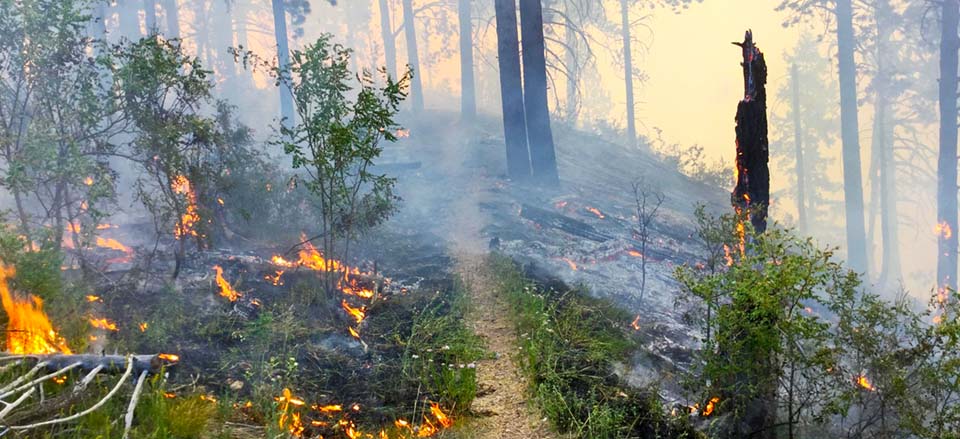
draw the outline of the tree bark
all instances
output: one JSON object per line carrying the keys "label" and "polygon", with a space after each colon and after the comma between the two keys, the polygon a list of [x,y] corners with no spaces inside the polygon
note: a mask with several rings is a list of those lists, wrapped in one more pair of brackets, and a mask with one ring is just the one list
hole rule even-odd
{"label": "tree bark", "polygon": [[628,0],[621,0],[621,9],[622,31],[625,81],[626,103],[627,142],[630,147],[636,146],[637,142],[635,119],[635,108],[632,59],[632,47]]}
{"label": "tree bark", "polygon": [[506,157],[508,177],[516,181],[525,181],[530,178],[531,174],[527,137],[519,47],[519,39],[517,31],[517,0],[495,0],[496,27],[498,42],[498,58]]}
{"label": "tree bark", "polygon": [[763,233],[766,228],[766,220],[769,203],[769,167],[768,127],[766,111],[766,93],[765,88],[767,72],[763,54],[753,45],[752,36],[749,31],[743,45],[743,65],[745,97],[739,103],[736,116],[736,133],[737,155],[736,159],[737,173],[737,183],[731,195],[732,204],[739,212],[747,212],[756,233]]}
{"label": "tree bark", "polygon": [[385,62],[388,75],[393,78],[397,77],[396,44],[390,17],[390,10],[388,0],[379,0],[379,4],[381,28],[381,33],[383,42]]}
{"label": "tree bark", "polygon": [[156,0],[144,0],[143,2],[145,14],[145,22],[148,36],[159,32],[156,10]]}
{"label": "tree bark", "polygon": [[794,123],[794,135],[796,160],[797,196],[798,220],[798,229],[802,236],[806,234],[809,226],[808,222],[806,200],[806,178],[804,158],[800,98],[800,82],[798,66],[795,63],[791,68],[792,88],[792,108]]}
{"label": "tree bark", "polygon": [[541,0],[520,0],[520,9],[522,44],[524,103],[526,114],[532,173],[534,181],[543,185],[555,185],[559,183],[556,158],[548,105],[546,68],[542,9]]}
{"label": "tree bark", "polygon": [[176,0],[163,0],[163,7],[166,23],[166,36],[169,38],[180,38],[180,30],[178,13],[179,11]]}
{"label": "tree bark", "polygon": [[402,5],[404,17],[404,29],[408,59],[408,63],[414,73],[412,80],[411,79],[410,94],[412,108],[415,113],[421,112],[424,108],[424,103],[422,81],[422,77],[423,73],[420,69],[420,65],[416,35],[416,31],[414,11],[412,5],[412,0],[402,0]]}
{"label": "tree bark", "polygon": [[855,42],[852,22],[853,18],[851,0],[837,0],[836,10],[837,21],[840,93],[841,101],[842,159],[843,167],[847,253],[848,264],[855,272],[867,273],[867,257],[865,235],[863,190],[862,185],[857,98],[856,69],[854,58]]}
{"label": "tree bark", "polygon": [[[275,37],[277,45],[278,57],[279,66],[283,69],[288,68],[290,64],[290,50],[289,50],[285,8],[283,4],[283,0],[272,0],[272,6],[274,22]],[[288,73],[284,73],[285,80],[280,81],[279,91],[280,95],[280,104],[281,122],[282,126],[288,129],[292,128],[295,122],[295,117],[292,90],[289,83],[290,78]]]}
{"label": "tree bark", "polygon": [[460,48],[461,86],[461,118],[465,121],[473,121],[476,115],[476,95],[474,75],[474,64],[473,53],[471,0],[459,0],[459,26]]}
{"label": "tree bark", "polygon": [[958,50],[960,50],[960,38],[958,38],[958,22],[960,22],[960,3],[956,0],[943,0],[942,13],[942,31],[940,49],[940,81],[939,85],[940,115],[940,138],[938,168],[938,220],[944,230],[938,238],[938,263],[937,278],[940,286],[957,290],[957,232],[958,214],[957,173],[958,113],[957,103],[958,75]]}

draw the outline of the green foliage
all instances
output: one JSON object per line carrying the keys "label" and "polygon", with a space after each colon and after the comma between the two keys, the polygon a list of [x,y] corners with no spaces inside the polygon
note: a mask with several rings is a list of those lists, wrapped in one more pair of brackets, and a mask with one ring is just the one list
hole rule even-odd
{"label": "green foliage", "polygon": [[519,364],[530,383],[532,396],[544,413],[560,431],[586,438],[639,437],[660,438],[695,438],[700,436],[680,418],[672,418],[667,415],[654,388],[636,389],[625,384],[615,375],[613,365],[623,361],[635,347],[622,329],[622,322],[629,321],[629,316],[608,302],[590,298],[578,291],[541,290],[525,279],[509,260],[493,258],[489,261],[500,281],[498,292],[506,297],[511,306],[513,320],[520,338]]}
{"label": "green foliage", "polygon": [[[776,404],[776,420],[778,437],[856,436],[877,435],[884,437],[941,437],[957,428],[957,351],[956,303],[934,300],[926,312],[913,311],[916,304],[905,298],[890,303],[864,290],[857,275],[840,265],[831,251],[817,248],[810,239],[800,239],[777,227],[754,236],[747,221],[742,253],[739,248],[738,217],[731,215],[711,219],[699,207],[700,235],[709,248],[726,247],[728,263],[678,267],[675,275],[692,300],[689,316],[706,337],[697,353],[699,367],[693,370],[687,384],[697,399],[720,396],[717,413],[732,415],[733,423],[744,422],[759,401]],[[714,426],[720,432],[738,428],[722,423]],[[940,325],[930,325],[932,312],[940,316]]]}
{"label": "green foliage", "polygon": [[[395,179],[370,171],[374,161],[382,153],[381,141],[396,141],[394,133],[398,127],[394,119],[410,78],[409,72],[396,81],[380,70],[386,85],[377,86],[372,72],[364,71],[354,77],[348,68],[351,51],[338,44],[332,44],[332,35],[324,34],[317,41],[291,53],[291,65],[277,67],[264,62],[249,52],[242,54],[245,65],[251,62],[267,67],[278,82],[292,88],[298,121],[286,121],[281,128],[278,143],[291,158],[293,168],[300,171],[303,184],[315,196],[320,221],[318,234],[322,239],[321,249],[327,257],[344,260],[349,258],[350,242],[359,234],[381,223],[392,214],[398,199],[393,190]],[[333,291],[332,279],[326,290]]]}
{"label": "green foliage", "polygon": [[41,245],[35,246],[23,236],[16,233],[15,228],[4,221],[0,227],[0,262],[6,266],[16,267],[16,274],[8,280],[11,289],[29,293],[46,300],[57,300],[61,295],[62,283],[60,269],[62,257],[58,247],[48,240],[42,241]]}

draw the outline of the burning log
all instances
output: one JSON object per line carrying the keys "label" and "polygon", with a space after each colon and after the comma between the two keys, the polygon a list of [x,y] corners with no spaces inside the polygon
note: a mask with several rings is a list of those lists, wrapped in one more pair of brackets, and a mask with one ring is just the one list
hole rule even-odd
{"label": "burning log", "polygon": [[549,227],[558,229],[567,233],[597,242],[604,242],[613,238],[598,231],[590,225],[581,221],[547,210],[523,204],[520,213],[521,217],[532,221],[544,227]]}
{"label": "burning log", "polygon": [[767,208],[769,204],[768,129],[766,110],[766,94],[765,87],[767,71],[763,54],[756,46],[752,38],[752,31],[747,30],[743,43],[732,43],[742,48],[744,84],[744,99],[740,101],[736,115],[736,164],[737,178],[736,185],[731,195],[731,201],[737,212],[746,212],[749,216],[754,228],[760,234],[766,229]]}

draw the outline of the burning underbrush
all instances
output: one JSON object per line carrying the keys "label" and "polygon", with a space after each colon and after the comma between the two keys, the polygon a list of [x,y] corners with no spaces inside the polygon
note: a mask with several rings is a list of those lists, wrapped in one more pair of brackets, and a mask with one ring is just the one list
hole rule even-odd
{"label": "burning underbrush", "polygon": [[[393,235],[384,240],[397,246],[369,245],[371,256],[394,255],[374,263],[348,264],[326,258],[308,242],[289,254],[267,250],[202,252],[189,256],[176,282],[166,277],[164,260],[155,261],[155,270],[115,270],[103,274],[97,282],[87,283],[54,265],[55,274],[68,281],[39,288],[53,307],[48,321],[40,298],[28,295],[30,282],[9,272],[13,293],[3,295],[9,320],[7,352],[36,354],[82,352],[170,352],[178,358],[177,367],[146,380],[133,431],[139,437],[164,431],[177,437],[196,437],[202,432],[218,432],[233,437],[273,437],[280,434],[296,437],[395,438],[440,436],[467,412],[476,392],[476,361],[483,355],[482,342],[463,325],[466,305],[462,291],[447,274],[448,259],[435,249],[413,244],[421,239]],[[40,428],[52,435],[76,426],[90,433],[108,431],[111,420],[122,419],[127,406],[110,400],[98,416],[82,416],[77,422]],[[37,400],[20,407],[28,410],[1,419],[5,424],[16,425],[72,413],[68,408],[49,409]],[[67,370],[43,388],[47,399],[56,399],[82,380],[85,372]],[[110,390],[109,383],[92,382],[90,391],[63,399],[63,404],[95,403]],[[30,368],[0,368],[0,383],[10,383]],[[390,279],[383,270],[397,267],[399,261],[411,269],[400,278]],[[37,270],[35,264],[20,257],[27,273]],[[334,291],[325,290],[333,278]]]}

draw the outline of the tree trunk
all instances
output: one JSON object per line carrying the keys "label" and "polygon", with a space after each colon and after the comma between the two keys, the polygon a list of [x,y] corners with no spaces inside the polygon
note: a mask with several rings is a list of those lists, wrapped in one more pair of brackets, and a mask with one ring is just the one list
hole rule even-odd
{"label": "tree trunk", "polygon": [[461,116],[464,121],[470,121],[474,120],[476,113],[476,96],[474,76],[474,67],[473,54],[471,0],[459,0],[460,59],[461,75]]}
{"label": "tree trunk", "polygon": [[[275,36],[277,46],[279,67],[286,68],[290,66],[290,54],[288,40],[285,8],[283,4],[283,0],[272,0]],[[289,83],[290,78],[288,73],[284,73],[285,80],[281,81],[279,88],[281,121],[282,126],[288,129],[292,128],[295,122],[295,117],[292,90]]]}
{"label": "tree trunk", "polygon": [[394,78],[397,77],[396,44],[390,17],[390,10],[388,0],[379,0],[380,19],[381,25],[381,31],[384,49],[385,62],[388,75]]}
{"label": "tree trunk", "polygon": [[236,31],[237,45],[244,48],[249,48],[247,21],[247,12],[246,5],[242,2],[237,1],[233,6],[233,21]]}
{"label": "tree trunk", "polygon": [[794,135],[796,159],[797,197],[798,219],[798,228],[801,235],[806,234],[809,226],[808,224],[806,200],[806,177],[804,159],[801,110],[800,101],[800,81],[798,68],[796,64],[791,67],[792,87],[792,108],[794,123]]}
{"label": "tree trunk", "polygon": [[566,84],[566,98],[565,103],[567,108],[565,113],[568,123],[575,123],[579,112],[578,94],[579,78],[579,65],[577,57],[578,39],[573,29],[575,24],[570,21],[574,12],[574,8],[570,6],[570,0],[565,3],[565,49],[566,55],[565,60],[568,73]]}
{"label": "tree trunk", "polygon": [[856,70],[854,59],[855,42],[852,22],[853,18],[851,0],[838,0],[836,6],[841,107],[842,153],[848,262],[850,268],[859,273],[867,273],[867,258],[865,236],[863,190],[862,186],[857,99]]}
{"label": "tree trunk", "polygon": [[769,202],[769,168],[768,127],[766,111],[766,95],[765,88],[767,72],[763,55],[753,44],[752,35],[749,31],[743,45],[743,65],[745,97],[738,105],[736,117],[736,132],[737,155],[736,159],[737,173],[737,183],[731,196],[733,206],[739,211],[747,212],[757,234],[766,230],[766,219]]}
{"label": "tree trunk", "polygon": [[895,174],[896,168],[893,152],[893,142],[894,126],[888,111],[884,111],[884,116],[881,120],[881,132],[883,140],[883,145],[879,167],[880,173],[880,188],[882,256],[881,274],[878,285],[885,286],[897,286],[897,282],[901,277],[901,271],[898,229],[899,224],[898,217],[896,182]]}
{"label": "tree trunk", "polygon": [[144,9],[145,15],[145,21],[147,33],[149,35],[155,34],[159,32],[156,10],[156,0],[143,0]]}
{"label": "tree trunk", "polygon": [[531,175],[527,138],[519,47],[519,39],[517,31],[517,7],[516,0],[495,0],[496,26],[498,45],[498,58],[504,132],[508,176],[515,181],[526,181]]}
{"label": "tree trunk", "polygon": [[233,60],[229,52],[229,48],[234,46],[233,39],[233,18],[232,20],[233,11],[228,3],[220,1],[215,1],[211,9],[211,15],[210,19],[211,29],[211,42],[210,49],[211,57],[211,64],[207,67],[213,69],[217,75],[226,80],[231,80],[235,77],[237,64]]}
{"label": "tree trunk", "polygon": [[956,0],[944,0],[942,14],[942,31],[940,49],[940,145],[938,165],[938,222],[947,230],[939,235],[938,242],[938,263],[937,278],[940,286],[957,290],[957,235],[958,231],[957,166],[958,120],[957,98],[958,80],[958,50],[960,50],[960,38],[958,38],[958,21],[960,21],[960,3]]}
{"label": "tree trunk", "polygon": [[623,41],[624,71],[625,77],[627,138],[628,146],[632,147],[636,146],[637,142],[635,119],[635,107],[633,77],[632,52],[632,47],[628,0],[621,0],[622,37]]}
{"label": "tree trunk", "polygon": [[522,44],[524,102],[530,151],[532,175],[536,182],[543,185],[555,185],[559,183],[556,158],[548,105],[543,21],[541,0],[520,0],[520,9]]}
{"label": "tree trunk", "polygon": [[138,41],[142,36],[140,26],[138,2],[135,0],[122,0],[117,3],[116,7],[118,15],[118,24],[120,36],[128,39],[132,41]]}
{"label": "tree trunk", "polygon": [[176,0],[163,0],[163,6],[166,22],[166,36],[169,38],[180,38],[180,30],[178,12],[178,8]]}
{"label": "tree trunk", "polygon": [[411,82],[410,93],[412,108],[415,113],[421,112],[424,108],[422,81],[423,72],[420,70],[420,66],[416,34],[415,18],[411,0],[402,0],[402,5],[404,17],[404,28],[409,67],[414,70],[414,75]]}

